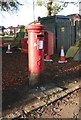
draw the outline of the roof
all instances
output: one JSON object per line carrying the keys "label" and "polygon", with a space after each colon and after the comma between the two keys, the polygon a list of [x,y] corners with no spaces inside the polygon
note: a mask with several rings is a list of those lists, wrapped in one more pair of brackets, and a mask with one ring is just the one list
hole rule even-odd
{"label": "roof", "polygon": [[40,19],[46,19],[44,20],[49,19],[56,19],[54,18],[59,19],[69,19],[70,17],[69,16],[59,15],[55,15],[53,16],[49,16],[41,18],[40,17],[38,18],[40,22]]}
{"label": "roof", "polygon": [[80,16],[81,18],[81,15],[76,13],[77,14],[72,14],[66,16]]}

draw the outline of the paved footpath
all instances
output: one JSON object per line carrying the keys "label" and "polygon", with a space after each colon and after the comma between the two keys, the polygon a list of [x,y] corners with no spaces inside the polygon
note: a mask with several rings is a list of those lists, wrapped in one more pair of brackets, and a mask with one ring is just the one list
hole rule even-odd
{"label": "paved footpath", "polygon": [[43,86],[37,86],[36,88],[32,88],[30,92],[29,90],[28,93],[27,92],[28,89],[25,87],[23,90],[23,92],[21,92],[21,96],[24,91],[25,95],[22,100],[21,99],[18,103],[17,101],[13,106],[15,107],[10,107],[12,106],[8,104],[8,109],[5,111],[3,111],[3,118],[15,118],[19,116],[21,116],[22,112],[23,111],[27,113],[37,109],[43,106],[46,106],[57,100],[60,100],[58,99],[62,98],[72,92],[80,88],[81,88],[81,80],[76,79],[71,82],[65,83],[65,85],[63,86],[57,86],[53,83],[47,84]]}

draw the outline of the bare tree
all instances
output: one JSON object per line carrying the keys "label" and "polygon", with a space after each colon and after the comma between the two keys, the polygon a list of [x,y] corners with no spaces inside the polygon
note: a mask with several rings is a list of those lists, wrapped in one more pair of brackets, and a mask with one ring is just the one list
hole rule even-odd
{"label": "bare tree", "polygon": [[19,8],[19,6],[23,5],[19,2],[17,1],[19,0],[0,0],[0,11],[12,11],[20,9]]}

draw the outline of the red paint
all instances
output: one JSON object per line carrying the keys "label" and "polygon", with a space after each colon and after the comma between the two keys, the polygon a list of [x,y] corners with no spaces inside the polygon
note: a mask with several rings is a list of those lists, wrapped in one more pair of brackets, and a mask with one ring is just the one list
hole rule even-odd
{"label": "red paint", "polygon": [[45,38],[44,43],[44,53],[49,55],[53,55],[54,53],[54,34],[53,33],[49,31],[45,31],[44,34],[44,40]]}
{"label": "red paint", "polygon": [[2,47],[2,38],[0,38],[0,47]]}

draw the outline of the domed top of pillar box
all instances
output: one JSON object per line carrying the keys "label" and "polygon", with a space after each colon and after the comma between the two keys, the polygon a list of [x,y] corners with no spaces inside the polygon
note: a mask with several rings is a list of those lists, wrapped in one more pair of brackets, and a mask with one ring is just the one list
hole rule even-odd
{"label": "domed top of pillar box", "polygon": [[33,23],[31,24],[26,26],[25,29],[28,30],[46,30],[46,27],[40,23]]}

